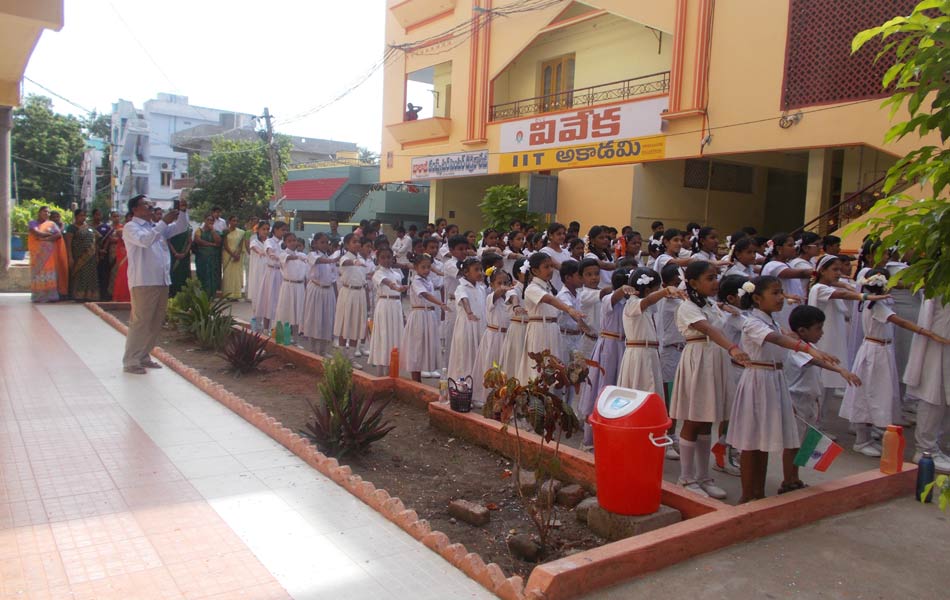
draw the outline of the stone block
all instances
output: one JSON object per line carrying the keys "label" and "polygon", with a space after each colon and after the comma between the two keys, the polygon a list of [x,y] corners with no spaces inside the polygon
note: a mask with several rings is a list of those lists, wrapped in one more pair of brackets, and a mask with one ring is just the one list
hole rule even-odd
{"label": "stone block", "polygon": [[586,497],[587,493],[581,485],[577,484],[571,484],[563,487],[557,491],[556,498],[556,503],[567,508],[573,508],[576,506]]}
{"label": "stone block", "polygon": [[535,541],[531,535],[527,534],[518,534],[508,538],[507,545],[512,554],[521,560],[532,562],[536,561],[540,553],[540,545]]}
{"label": "stone block", "polygon": [[679,510],[661,504],[658,511],[650,515],[628,516],[609,512],[598,505],[589,509],[587,516],[587,524],[594,533],[610,541],[615,541],[658,529],[682,521],[682,516]]}
{"label": "stone block", "polygon": [[484,506],[465,500],[460,499],[450,502],[448,511],[450,515],[458,519],[475,526],[481,526],[487,524],[490,520],[490,511]]}
{"label": "stone block", "polygon": [[562,485],[560,481],[554,479],[550,479],[541,484],[538,494],[538,499],[541,505],[545,506],[549,506],[554,503],[556,495]]}
{"label": "stone block", "polygon": [[598,506],[597,497],[589,497],[581,501],[574,509],[575,515],[578,521],[585,523],[587,523],[590,509]]}
{"label": "stone block", "polygon": [[533,471],[520,469],[518,473],[517,485],[519,486],[520,492],[526,496],[534,494],[537,489],[537,482],[535,474]]}

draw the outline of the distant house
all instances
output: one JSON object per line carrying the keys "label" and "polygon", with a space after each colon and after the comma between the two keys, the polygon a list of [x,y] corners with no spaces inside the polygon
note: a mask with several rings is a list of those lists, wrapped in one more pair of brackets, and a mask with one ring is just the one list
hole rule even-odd
{"label": "distant house", "polygon": [[[203,124],[174,133],[171,139],[173,148],[189,154],[209,155],[211,151],[213,140],[218,139],[241,141],[261,140],[261,134],[252,127],[238,127],[225,123],[220,124]],[[354,155],[358,152],[357,143],[296,136],[285,136],[291,141],[290,160],[292,166],[336,160],[338,154]]]}

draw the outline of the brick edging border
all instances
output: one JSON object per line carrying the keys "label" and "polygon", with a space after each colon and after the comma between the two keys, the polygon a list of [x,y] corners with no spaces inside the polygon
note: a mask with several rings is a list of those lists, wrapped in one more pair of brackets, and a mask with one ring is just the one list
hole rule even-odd
{"label": "brick edging border", "polygon": [[[517,576],[506,577],[500,566],[495,563],[486,563],[479,554],[470,551],[461,543],[452,543],[445,533],[432,529],[427,520],[419,518],[415,511],[407,508],[399,498],[354,474],[349,466],[339,464],[337,459],[325,456],[305,438],[285,427],[280,422],[191,367],[186,365],[160,347],[154,347],[152,355],[175,372],[279,443],[309,465],[335,482],[475,581],[504,600],[542,600],[542,593],[525,593],[523,577]],[[128,327],[96,303],[85,303],[87,308],[123,335],[127,335]]]}

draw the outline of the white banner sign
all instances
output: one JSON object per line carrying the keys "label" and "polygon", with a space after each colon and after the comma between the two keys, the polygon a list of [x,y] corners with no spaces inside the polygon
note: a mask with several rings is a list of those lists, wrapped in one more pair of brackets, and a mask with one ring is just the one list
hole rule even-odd
{"label": "white banner sign", "polygon": [[601,142],[657,135],[662,132],[661,112],[668,108],[668,96],[663,96],[616,105],[594,106],[570,112],[561,112],[501,123],[499,149],[501,153],[522,152],[568,146],[575,146],[593,142]]}
{"label": "white banner sign", "polygon": [[487,150],[482,151],[468,152],[429,156],[413,158],[411,162],[411,180],[424,180],[488,174],[488,158],[489,154]]}

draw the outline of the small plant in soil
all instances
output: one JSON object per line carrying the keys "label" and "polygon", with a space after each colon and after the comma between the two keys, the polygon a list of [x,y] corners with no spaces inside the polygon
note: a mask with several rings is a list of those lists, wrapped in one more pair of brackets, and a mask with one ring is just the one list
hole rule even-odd
{"label": "small plant in soil", "polygon": [[385,437],[395,427],[383,419],[383,410],[391,403],[391,398],[375,399],[367,395],[354,393],[352,382],[352,363],[338,351],[324,365],[324,375],[317,387],[321,398],[315,402],[308,399],[314,420],[307,422],[301,433],[315,442],[320,449],[335,457],[341,457],[349,453],[359,453],[365,451],[372,443]]}
{"label": "small plant in soil", "polygon": [[231,332],[223,348],[224,355],[235,372],[245,374],[252,372],[258,368],[262,362],[274,357],[266,354],[266,348],[268,339],[257,332],[239,330]]}
{"label": "small plant in soil", "polygon": [[223,298],[210,298],[196,278],[189,278],[182,289],[168,304],[167,313],[168,321],[178,327],[181,331],[191,334],[203,349],[218,349],[223,346],[234,323],[229,302]]}
{"label": "small plant in soil", "polygon": [[[542,493],[553,488],[554,478],[560,472],[559,453],[562,438],[569,438],[580,429],[580,421],[563,397],[569,388],[579,393],[581,383],[587,379],[588,366],[581,356],[575,355],[567,366],[546,349],[540,353],[528,353],[538,374],[523,385],[517,378],[507,376],[499,367],[495,366],[485,373],[484,386],[489,391],[484,410],[485,416],[499,418],[506,428],[513,424],[516,436],[515,481],[520,481],[520,472],[525,469],[535,471],[539,492],[535,495],[526,494],[520,485],[516,485],[519,496],[537,532],[541,551],[539,558],[543,558],[548,548],[552,529],[556,521],[556,511],[553,493]],[[521,425],[525,421],[542,439],[542,450],[534,461],[529,461],[521,451]],[[546,458],[547,452],[543,450],[553,444],[552,458]]]}

